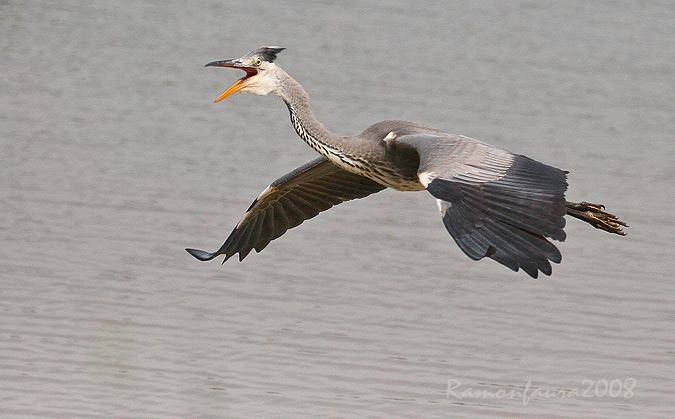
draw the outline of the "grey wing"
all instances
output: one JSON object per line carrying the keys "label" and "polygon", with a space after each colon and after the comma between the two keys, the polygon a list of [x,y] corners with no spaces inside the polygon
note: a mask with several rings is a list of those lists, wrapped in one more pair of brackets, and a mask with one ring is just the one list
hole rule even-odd
{"label": "grey wing", "polygon": [[412,146],[420,156],[418,175],[421,182],[437,200],[445,227],[465,254],[476,261],[487,256],[515,271],[521,268],[535,279],[540,271],[547,275],[551,274],[550,262],[558,263],[562,260],[560,252],[546,237],[561,241],[567,236],[564,231],[566,208],[565,192],[567,187],[566,174],[561,170],[466,137],[448,134],[431,133],[398,137],[396,141]]}
{"label": "grey wing", "polygon": [[218,251],[211,253],[195,249],[185,249],[194,257],[203,261],[210,260],[221,254],[225,255],[224,262],[236,253],[239,253],[239,261],[243,260],[254,248],[259,253],[273,240],[281,236],[288,230],[332,207],[346,201],[364,197],[387,188],[368,178],[346,171],[331,163],[321,156],[299,167],[278,179],[265,189],[251,205],[244,216]]}

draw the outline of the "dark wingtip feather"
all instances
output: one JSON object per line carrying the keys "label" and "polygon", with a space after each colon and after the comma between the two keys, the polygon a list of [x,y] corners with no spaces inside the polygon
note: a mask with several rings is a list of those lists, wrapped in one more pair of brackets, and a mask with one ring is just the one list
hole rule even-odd
{"label": "dark wingtip feather", "polygon": [[427,190],[441,202],[446,202],[441,211],[446,228],[464,253],[474,260],[488,257],[516,272],[520,269],[533,278],[537,278],[540,270],[544,275],[551,275],[552,269],[550,262],[559,263],[562,258],[559,250],[546,237],[561,241],[565,239],[564,225],[565,203],[564,193],[567,186],[565,174],[559,170],[522,156],[516,156],[513,164],[503,177],[489,182],[464,182],[435,178],[427,186]]}
{"label": "dark wingtip feather", "polygon": [[215,253],[211,253],[201,250],[189,248],[184,249],[191,255],[197,259],[201,261],[207,261],[211,260],[217,256],[217,254]]}

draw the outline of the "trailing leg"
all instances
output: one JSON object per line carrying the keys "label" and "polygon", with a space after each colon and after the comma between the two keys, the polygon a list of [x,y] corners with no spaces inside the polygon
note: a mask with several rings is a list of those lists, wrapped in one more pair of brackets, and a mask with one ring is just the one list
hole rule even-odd
{"label": "trailing leg", "polygon": [[623,235],[627,234],[622,229],[622,227],[629,227],[624,221],[619,220],[617,216],[605,211],[604,205],[600,204],[594,204],[583,201],[579,203],[566,202],[567,214],[573,217],[577,218],[590,224],[596,228],[612,233]]}

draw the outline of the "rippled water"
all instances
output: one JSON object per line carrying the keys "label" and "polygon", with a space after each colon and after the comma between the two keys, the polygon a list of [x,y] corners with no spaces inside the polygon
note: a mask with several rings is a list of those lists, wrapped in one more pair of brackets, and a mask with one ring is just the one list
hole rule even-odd
{"label": "rippled water", "polygon": [[[671,2],[507,2],[389,2],[141,2],[0,2],[0,245],[0,416],[5,417],[552,417],[672,417],[675,413],[675,302],[673,238],[675,97],[675,8]],[[238,95],[216,105],[211,101],[240,75],[223,69],[202,68],[210,60],[236,57],[264,43],[286,46],[278,62],[309,90],[316,116],[337,133],[354,134],[380,119],[406,119],[477,138],[571,171],[568,198],[602,202],[631,223],[628,237],[611,236],[570,220],[561,263],[552,276],[535,281],[490,261],[473,262],[464,256],[444,230],[433,199],[425,193],[387,192],[338,207],[305,224],[241,263],[198,263],[182,250],[185,246],[216,249],[250,203],[270,181],[314,156],[294,134],[280,99]]]}

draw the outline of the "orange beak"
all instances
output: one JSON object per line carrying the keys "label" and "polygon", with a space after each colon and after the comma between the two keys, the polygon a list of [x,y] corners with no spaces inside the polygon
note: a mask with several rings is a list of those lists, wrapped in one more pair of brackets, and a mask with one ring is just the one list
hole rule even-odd
{"label": "orange beak", "polygon": [[248,79],[253,76],[258,74],[258,70],[255,68],[247,66],[236,60],[221,60],[219,61],[214,61],[205,65],[208,66],[217,66],[222,67],[237,68],[245,71],[246,75],[242,78],[238,80],[225,90],[213,103],[216,103],[244,88],[248,83]]}
{"label": "orange beak", "polygon": [[215,103],[216,103],[222,100],[230,95],[235,93],[240,90],[244,87],[246,83],[245,84],[244,78],[238,80],[234,83],[217,98],[214,102]]}

